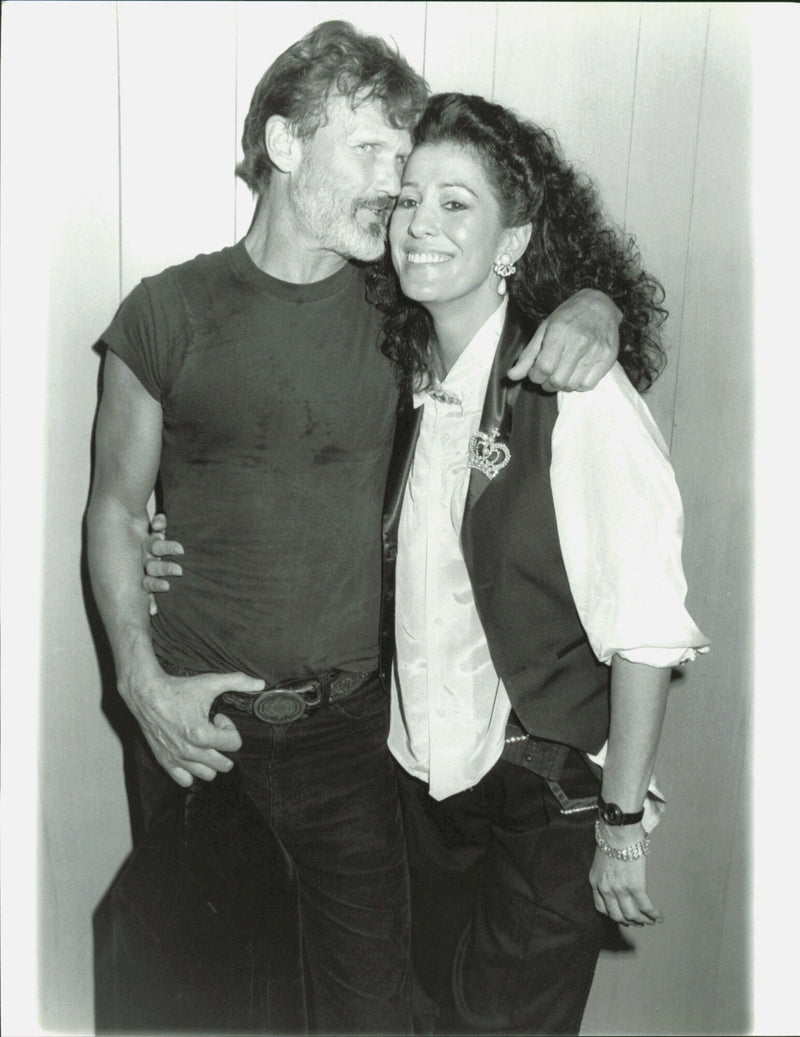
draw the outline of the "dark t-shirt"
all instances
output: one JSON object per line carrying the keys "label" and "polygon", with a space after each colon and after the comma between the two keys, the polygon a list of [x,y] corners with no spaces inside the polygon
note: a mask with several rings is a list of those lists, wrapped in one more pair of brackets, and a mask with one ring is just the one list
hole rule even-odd
{"label": "dark t-shirt", "polygon": [[398,398],[389,361],[379,352],[379,313],[365,301],[363,273],[351,263],[324,281],[302,286],[281,282],[260,271],[241,243],[144,279],[126,298],[103,339],[161,404],[164,418],[160,478],[169,536],[184,542],[183,577],[172,580],[170,593],[160,595],[152,629],[156,654],[177,666],[219,672],[238,670],[266,678],[268,684],[337,667],[359,671],[377,664],[380,587],[380,519]]}

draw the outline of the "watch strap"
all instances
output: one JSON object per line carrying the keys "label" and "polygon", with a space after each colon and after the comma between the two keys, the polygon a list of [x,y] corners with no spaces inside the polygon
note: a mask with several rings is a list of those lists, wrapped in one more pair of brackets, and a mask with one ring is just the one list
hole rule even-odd
{"label": "watch strap", "polygon": [[630,813],[624,813],[620,807],[614,803],[608,803],[603,799],[602,795],[598,795],[598,808],[600,817],[606,825],[613,826],[629,825],[639,823],[643,819],[644,813],[643,808],[638,811]]}

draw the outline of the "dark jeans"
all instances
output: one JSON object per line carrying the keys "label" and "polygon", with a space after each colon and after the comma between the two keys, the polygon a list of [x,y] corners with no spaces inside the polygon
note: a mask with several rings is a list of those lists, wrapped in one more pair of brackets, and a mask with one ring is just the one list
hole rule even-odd
{"label": "dark jeans", "polygon": [[[188,790],[167,787],[154,805],[147,832],[137,835],[136,846],[96,914],[96,1032],[129,1036],[140,1033],[264,1035],[306,1033],[307,1027],[297,870],[271,826],[243,789],[240,774],[236,769],[209,782],[198,782]],[[148,774],[154,790],[163,786],[147,746],[139,746],[144,774]]]}
{"label": "dark jeans", "polygon": [[[595,910],[588,879],[594,852],[593,812],[563,813],[546,779],[502,758],[477,786],[439,802],[429,797],[427,785],[401,771],[399,776],[406,828],[411,879],[413,958],[417,980],[425,993],[416,1000],[422,1006],[429,997],[439,1010],[438,1024],[428,1019],[429,1032],[465,1034],[535,1034],[578,1033],[604,932],[602,918]],[[598,781],[577,752],[570,750],[559,782],[571,800],[584,800],[598,793]]]}
{"label": "dark jeans", "polygon": [[[244,742],[241,750],[233,754],[245,793],[273,829],[294,864],[298,878],[305,982],[311,1033],[410,1034],[409,895],[405,848],[394,764],[387,750],[388,697],[377,679],[344,701],[332,703],[303,719],[281,727],[245,717],[233,717]],[[174,796],[177,789],[143,743],[138,754],[142,809],[146,825],[163,796]]]}

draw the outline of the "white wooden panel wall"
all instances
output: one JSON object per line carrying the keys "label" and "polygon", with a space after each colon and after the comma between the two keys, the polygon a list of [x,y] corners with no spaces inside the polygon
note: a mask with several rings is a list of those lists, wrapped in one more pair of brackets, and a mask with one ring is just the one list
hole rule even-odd
{"label": "white wooden panel wall", "polygon": [[643,5],[637,53],[635,100],[632,116],[624,221],[628,230],[635,235],[647,264],[658,276],[664,287],[669,318],[665,328],[665,344],[668,354],[668,366],[647,399],[669,442],[682,337],[687,245],[692,209],[697,135],[709,9],[707,4],[664,3]]}
{"label": "white wooden panel wall", "polygon": [[[660,995],[657,1002],[661,1032],[693,1026],[724,1032],[739,1022],[747,988],[730,984],[732,975],[741,969],[749,943],[748,887],[741,867],[750,817],[751,647],[751,520],[748,514],[752,475],[752,255],[749,204],[750,119],[749,12],[738,5],[711,5],[698,123],[692,211],[688,227],[685,302],[675,400],[673,457],[688,516],[683,558],[691,578],[690,603],[713,642],[713,655],[678,685],[664,743],[663,769],[676,805],[669,829],[671,869],[664,874],[664,895],[673,905],[674,924],[661,935],[664,955],[675,968],[685,1000]],[[691,953],[687,953],[685,936],[691,933]]]}
{"label": "white wooden panel wall", "polygon": [[353,2],[349,0],[318,0],[313,3],[315,24],[332,19],[342,19],[352,22],[365,31],[380,34],[393,41],[411,64],[419,70],[424,71],[426,9],[431,6],[419,0],[383,0],[379,3],[367,2]]}
{"label": "white wooden panel wall", "polygon": [[[118,744],[100,710],[100,676],[82,600],[79,529],[89,481],[89,437],[96,396],[97,359],[90,350],[120,300],[142,275],[238,239],[250,222],[253,201],[232,176],[251,90],[276,55],[315,23],[341,16],[392,38],[435,90],[458,89],[490,95],[556,130],[566,152],[597,179],[611,215],[637,235],[647,266],[662,278],[668,293],[670,365],[650,400],[672,448],[687,512],[686,564],[696,618],[714,641],[713,654],[686,672],[669,711],[658,771],[672,806],[654,841],[651,887],[668,920],[655,931],[628,933],[634,951],[602,956],[584,1032],[740,1032],[747,1028],[745,880],[749,850],[742,823],[747,803],[748,675],[749,344],[748,150],[747,4],[420,3],[12,3],[4,7],[4,345],[30,354],[19,389],[34,395],[11,435],[28,443],[26,492],[41,504],[47,543],[37,550],[38,509],[28,584],[40,578],[42,626],[27,649],[29,683],[41,669],[41,1026],[63,1032],[90,1033],[92,1014],[90,916],[130,846]],[[34,423],[46,400],[46,434],[38,451]],[[25,259],[26,303],[18,292],[17,256]],[[22,599],[32,616],[40,610],[35,596]],[[5,1024],[7,1033],[33,1033],[33,1028]]]}
{"label": "white wooden panel wall", "polygon": [[[48,332],[47,284],[49,275],[48,216],[41,209],[29,215],[19,203],[32,185],[32,194],[47,197],[46,147],[29,146],[31,120],[46,118],[49,91],[37,83],[22,49],[9,54],[4,43],[0,69],[3,98],[8,98],[13,84],[28,93],[27,106],[4,105],[2,128],[3,169],[0,184],[2,234],[0,258],[3,272],[17,266],[34,287],[27,293],[19,279],[9,286],[4,273],[0,327],[2,334],[2,444],[24,435],[26,449],[12,454],[4,449],[2,468],[2,569],[3,647],[2,658],[3,713],[2,734],[2,831],[15,840],[13,856],[4,848],[0,860],[4,909],[2,913],[2,977],[11,976],[20,997],[10,1006],[3,990],[3,1021],[22,1033],[37,1022],[36,997],[38,929],[36,860],[40,844],[38,815],[39,785],[37,768],[41,642],[38,620],[43,606],[39,565],[26,575],[18,561],[22,544],[34,559],[43,554],[44,503],[42,485],[45,444],[46,343]],[[38,45],[38,27],[12,10],[4,13],[3,37],[14,33],[24,48]],[[16,707],[10,689],[20,690]],[[8,393],[11,384],[28,390]],[[9,162],[9,153],[19,158]]]}
{"label": "white wooden panel wall", "polygon": [[636,55],[641,4],[613,3],[588,6],[582,3],[532,4],[499,3],[498,8],[497,59],[495,71],[495,100],[523,112],[547,128],[555,129],[566,154],[593,175],[601,190],[609,212],[620,222],[624,219],[629,148],[636,70]]}
{"label": "white wooden panel wall", "polygon": [[231,171],[235,161],[235,107],[236,5],[216,2],[191,4],[122,2],[119,6],[120,197],[122,288],[124,295],[144,276],[203,252],[212,251],[230,243],[235,231],[234,195]]}
{"label": "white wooden panel wall", "polygon": [[[41,878],[40,918],[17,879],[3,885],[4,973],[18,979],[4,994],[3,1031],[20,1035],[36,1032],[37,1002],[26,994],[34,972],[18,971],[20,935],[29,932],[38,937],[40,971],[49,981],[42,985],[41,1026],[88,1033],[92,1002],[92,913],[100,893],[129,847],[119,744],[101,716],[98,665],[87,622],[80,575],[81,520],[89,486],[89,443],[94,413],[98,358],[90,351],[119,301],[116,24],[113,5],[77,3],[8,5],[3,12],[3,64],[21,59],[3,94],[3,275],[4,353],[21,365],[4,382],[4,407],[23,405],[14,427],[4,429],[4,443],[22,450],[26,482],[4,490],[4,504],[28,523],[22,535],[4,522],[4,581],[11,573],[9,608],[4,608],[4,653],[7,665],[22,661],[16,674],[4,675],[3,735],[16,750],[35,732],[39,704],[39,793],[28,783],[36,763],[35,746],[28,762],[3,753],[3,798],[26,792],[32,817],[41,802],[39,869],[15,839],[4,846],[4,861]],[[39,583],[42,593],[41,628],[19,591],[28,583]],[[37,450],[38,411],[44,410],[44,450]],[[24,137],[5,141],[8,124],[24,127]],[[23,222],[24,238],[13,233],[18,221]]]}
{"label": "white wooden panel wall", "polygon": [[424,73],[432,92],[451,90],[494,97],[498,11],[498,5],[493,3],[440,2],[428,4]]}
{"label": "white wooden panel wall", "polygon": [[[314,26],[314,5],[311,1],[288,4],[246,3],[237,5],[236,128],[237,147],[236,161],[241,157],[240,140],[244,122],[253,92],[262,75],[277,56]],[[252,218],[255,204],[249,190],[237,177],[236,184],[236,234],[237,240],[245,234]]]}

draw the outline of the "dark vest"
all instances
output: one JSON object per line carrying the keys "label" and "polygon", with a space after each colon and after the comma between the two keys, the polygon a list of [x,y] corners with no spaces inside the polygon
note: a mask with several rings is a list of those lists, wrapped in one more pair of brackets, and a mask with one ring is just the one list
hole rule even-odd
{"label": "dark vest", "polygon": [[[517,715],[531,735],[567,744],[588,752],[598,752],[608,735],[610,669],[595,658],[574,606],[561,553],[550,482],[551,440],[557,413],[557,399],[526,380],[518,385],[503,377],[532,335],[510,306],[495,357],[480,422],[480,430],[500,429],[498,440],[509,445],[511,461],[492,479],[477,469],[471,471],[461,536],[463,551],[477,607],[495,668],[502,680]],[[398,520],[421,418],[408,399],[400,407],[383,521],[384,572],[381,638],[381,670],[385,681],[389,679],[394,640],[394,588]]]}

